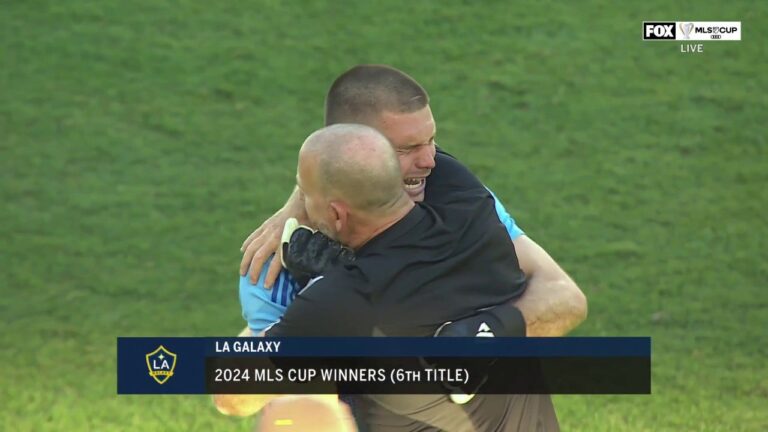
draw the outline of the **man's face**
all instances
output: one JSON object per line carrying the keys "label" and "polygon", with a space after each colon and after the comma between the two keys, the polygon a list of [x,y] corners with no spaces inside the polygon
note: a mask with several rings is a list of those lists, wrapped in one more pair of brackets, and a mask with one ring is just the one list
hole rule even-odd
{"label": "man's face", "polygon": [[381,132],[390,142],[396,151],[400,164],[404,189],[413,201],[418,202],[423,200],[427,177],[435,165],[435,142],[436,126],[429,105],[418,111],[410,113],[395,113],[386,111],[381,114],[373,126]]}

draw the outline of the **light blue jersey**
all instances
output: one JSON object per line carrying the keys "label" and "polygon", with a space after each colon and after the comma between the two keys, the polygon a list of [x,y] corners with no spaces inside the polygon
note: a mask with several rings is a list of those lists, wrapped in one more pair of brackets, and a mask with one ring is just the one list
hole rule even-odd
{"label": "light blue jersey", "polygon": [[269,265],[274,257],[274,255],[265,262],[258,281],[255,285],[250,282],[250,273],[240,277],[239,292],[243,316],[251,330],[255,333],[259,333],[282,317],[287,307],[295,297],[298,290],[297,284],[286,270],[282,269],[275,283],[271,289],[265,289],[264,283]]}
{"label": "light blue jersey", "polygon": [[505,227],[511,240],[514,240],[520,236],[524,234],[524,233],[516,224],[515,220],[508,212],[501,202],[496,196],[490,189],[486,188],[493,197],[495,202],[495,208],[497,215],[502,223]]}
{"label": "light blue jersey", "polygon": [[[251,330],[257,334],[281,318],[288,306],[294,298],[299,290],[297,284],[286,270],[282,269],[276,282],[270,290],[264,288],[264,282],[269,265],[273,257],[271,257],[264,265],[261,270],[259,280],[255,285],[251,283],[249,274],[240,277],[240,299],[243,316]],[[505,227],[511,239],[515,239],[524,233],[516,224],[514,220],[496,196],[489,190],[494,198],[496,212],[500,220]]]}

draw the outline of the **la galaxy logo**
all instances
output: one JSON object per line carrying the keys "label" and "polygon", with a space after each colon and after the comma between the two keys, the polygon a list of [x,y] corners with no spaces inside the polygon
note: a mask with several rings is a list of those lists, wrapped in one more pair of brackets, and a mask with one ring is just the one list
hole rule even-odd
{"label": "la galaxy logo", "polygon": [[158,348],[150,353],[146,354],[146,361],[150,376],[160,384],[164,384],[173,374],[176,365],[177,355],[167,350],[164,346],[160,345]]}

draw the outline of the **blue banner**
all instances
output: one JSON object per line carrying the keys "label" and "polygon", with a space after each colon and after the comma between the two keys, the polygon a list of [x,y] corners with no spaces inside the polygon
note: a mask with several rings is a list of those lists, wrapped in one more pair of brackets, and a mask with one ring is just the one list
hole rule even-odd
{"label": "blue banner", "polygon": [[[300,360],[303,369],[350,365],[351,359],[360,358],[360,367],[380,369],[384,375],[394,373],[391,369],[404,360],[431,358],[448,358],[451,365],[462,364],[461,359],[496,358],[507,370],[499,370],[498,374],[511,373],[516,368],[530,367],[530,360],[537,360],[535,371],[539,368],[541,359],[554,370],[568,370],[571,375],[576,371],[590,370],[594,374],[603,374],[605,369],[619,370],[636,376],[638,385],[624,391],[611,387],[593,389],[595,393],[644,393],[650,390],[650,369],[651,341],[648,337],[491,338],[269,338],[157,338],[122,338],[117,339],[117,390],[119,394],[205,394],[226,388],[237,393],[281,392],[281,384],[254,382],[253,376],[261,377],[277,358]],[[375,387],[380,392],[404,393],[424,391],[417,384],[404,387],[391,383],[390,387]],[[564,389],[560,393],[591,393],[577,385]],[[601,375],[582,379],[587,384],[600,381]],[[496,393],[514,393],[513,389],[497,387]],[[476,376],[479,372],[469,366],[466,372]],[[286,387],[286,392],[302,392],[295,387]],[[307,393],[318,392],[318,388],[305,387]],[[602,381],[610,382],[614,377],[604,376]],[[227,387],[217,381],[226,378]],[[559,383],[569,376],[556,377]],[[357,391],[365,393],[367,388],[363,386]]]}

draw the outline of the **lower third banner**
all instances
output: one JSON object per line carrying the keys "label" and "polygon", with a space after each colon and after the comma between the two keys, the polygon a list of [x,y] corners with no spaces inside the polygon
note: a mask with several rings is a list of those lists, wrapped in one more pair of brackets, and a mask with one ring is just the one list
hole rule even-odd
{"label": "lower third banner", "polygon": [[650,338],[628,338],[247,338],[117,338],[117,393],[122,394],[431,394],[450,392],[473,394],[651,394],[651,353]]}

